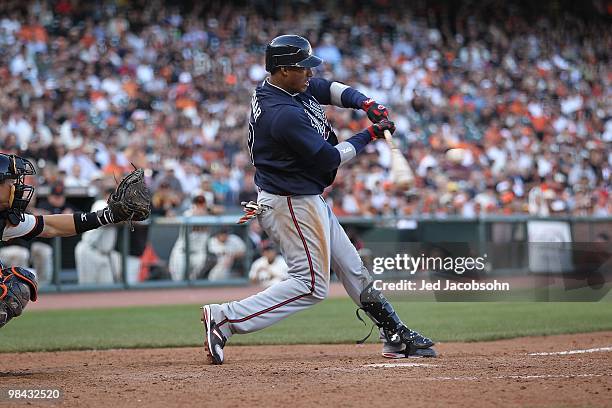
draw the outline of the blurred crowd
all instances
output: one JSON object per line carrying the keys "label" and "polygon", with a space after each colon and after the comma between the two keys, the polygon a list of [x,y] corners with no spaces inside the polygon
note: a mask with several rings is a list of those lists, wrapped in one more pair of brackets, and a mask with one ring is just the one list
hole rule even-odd
{"label": "blurred crowd", "polygon": [[[605,1],[588,1],[581,16],[563,7],[564,1],[536,6],[519,2],[487,1],[478,2],[416,1],[400,7],[386,0],[368,2],[328,1],[265,2],[259,1],[173,3],[158,0],[81,2],[75,0],[25,1],[0,1],[0,150],[35,158],[40,171],[36,184],[107,188],[129,170],[132,164],[145,168],[153,191],[154,214],[178,216],[204,200],[203,215],[237,210],[240,201],[256,199],[253,171],[246,149],[247,125],[251,90],[266,77],[263,54],[267,42],[278,34],[297,33],[306,36],[326,63],[315,74],[350,84],[386,106],[397,125],[396,137],[416,174],[416,187],[408,191],[398,190],[388,179],[390,153],[384,142],[371,143],[364,154],[339,171],[336,183],[324,193],[337,215],[406,215],[475,217],[484,214],[584,215],[611,216],[610,177],[612,158],[612,32],[609,28],[612,11]],[[342,140],[369,125],[363,112],[329,107],[328,117]],[[444,153],[451,148],[464,148],[461,160],[450,161]]]}

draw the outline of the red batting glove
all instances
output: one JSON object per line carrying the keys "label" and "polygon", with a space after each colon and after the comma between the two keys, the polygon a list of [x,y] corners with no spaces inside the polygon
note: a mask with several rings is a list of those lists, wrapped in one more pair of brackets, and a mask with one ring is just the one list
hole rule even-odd
{"label": "red batting glove", "polygon": [[373,99],[367,99],[362,105],[362,109],[366,112],[368,117],[372,123],[378,123],[384,119],[388,119],[388,111],[386,107],[381,104],[376,103]]}
{"label": "red batting glove", "polygon": [[378,139],[384,138],[384,131],[387,130],[391,132],[392,135],[396,129],[394,122],[384,118],[381,122],[375,123],[367,128],[370,135],[372,141]]}

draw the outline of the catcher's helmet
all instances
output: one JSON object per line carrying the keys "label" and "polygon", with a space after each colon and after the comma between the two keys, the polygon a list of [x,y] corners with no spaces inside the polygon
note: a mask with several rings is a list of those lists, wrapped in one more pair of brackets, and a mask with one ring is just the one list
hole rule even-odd
{"label": "catcher's helmet", "polygon": [[15,225],[20,221],[25,221],[24,213],[33,195],[34,187],[29,185],[25,184],[25,176],[32,175],[36,173],[35,169],[32,163],[28,160],[19,156],[0,153],[0,181],[11,179],[16,180],[11,189],[9,200],[9,208],[5,210],[7,212],[9,221]]}
{"label": "catcher's helmet", "polygon": [[266,60],[266,69],[269,73],[276,68],[281,67],[290,66],[308,68],[313,68],[321,64],[322,59],[312,54],[312,48],[308,40],[303,37],[296,35],[283,35],[275,38],[267,45],[265,54]]}

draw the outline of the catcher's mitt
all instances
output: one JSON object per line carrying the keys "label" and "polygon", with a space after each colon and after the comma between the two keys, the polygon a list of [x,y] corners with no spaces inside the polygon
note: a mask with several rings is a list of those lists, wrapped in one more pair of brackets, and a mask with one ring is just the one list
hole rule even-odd
{"label": "catcher's mitt", "polygon": [[111,194],[107,202],[115,223],[123,221],[141,221],[146,219],[150,216],[151,210],[151,193],[144,181],[144,173],[143,169],[136,169],[120,181],[114,193]]}

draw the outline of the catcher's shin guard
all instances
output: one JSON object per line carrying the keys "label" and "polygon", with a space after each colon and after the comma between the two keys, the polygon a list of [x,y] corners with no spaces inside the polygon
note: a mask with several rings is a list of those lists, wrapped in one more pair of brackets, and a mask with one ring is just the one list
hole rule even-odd
{"label": "catcher's shin guard", "polygon": [[406,327],[397,314],[392,306],[382,293],[374,288],[372,282],[361,292],[360,297],[361,307],[382,331],[386,342],[392,345],[398,345],[405,344],[409,353],[417,349],[425,349],[431,347],[435,344],[432,340]]}
{"label": "catcher's shin guard", "polygon": [[13,318],[21,315],[29,301],[36,301],[37,297],[37,278],[35,274],[23,268],[17,267],[13,267],[0,270],[0,328],[6,324]]}

